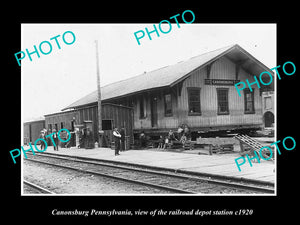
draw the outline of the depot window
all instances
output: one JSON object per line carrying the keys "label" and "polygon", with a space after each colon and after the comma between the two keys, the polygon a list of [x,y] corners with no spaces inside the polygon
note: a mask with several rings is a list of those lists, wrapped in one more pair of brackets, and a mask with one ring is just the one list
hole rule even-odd
{"label": "depot window", "polygon": [[164,104],[165,112],[165,116],[172,116],[172,98],[170,92],[169,94],[165,94],[164,97]]}
{"label": "depot window", "polygon": [[187,88],[188,96],[188,115],[201,115],[201,111],[200,96],[200,88]]}
{"label": "depot window", "polygon": [[245,111],[244,109],[245,114],[253,114],[255,113],[254,102],[254,90],[252,87],[252,93],[249,89],[245,89],[244,92],[244,97]]}
{"label": "depot window", "polygon": [[102,120],[102,130],[112,130],[112,120]]}
{"label": "depot window", "polygon": [[228,104],[229,106],[228,99],[228,88],[217,88],[217,93],[218,109],[218,115],[225,115],[229,114],[229,108]]}

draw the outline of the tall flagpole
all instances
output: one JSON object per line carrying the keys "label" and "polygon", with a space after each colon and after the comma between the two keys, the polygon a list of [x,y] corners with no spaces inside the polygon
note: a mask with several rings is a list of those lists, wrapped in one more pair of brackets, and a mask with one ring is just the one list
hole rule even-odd
{"label": "tall flagpole", "polygon": [[99,64],[98,47],[98,42],[99,41],[95,40],[96,50],[96,57],[97,75],[97,84],[98,98],[97,97],[98,104],[98,133],[99,137],[98,142],[99,147],[101,147],[103,146],[103,142],[102,135],[103,134],[102,127],[102,114],[101,97],[100,80]]}

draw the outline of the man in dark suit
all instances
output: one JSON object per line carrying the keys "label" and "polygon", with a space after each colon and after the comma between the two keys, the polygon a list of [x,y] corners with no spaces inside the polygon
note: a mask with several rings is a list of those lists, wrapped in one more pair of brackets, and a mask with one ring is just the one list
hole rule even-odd
{"label": "man in dark suit", "polygon": [[54,147],[54,150],[58,151],[58,135],[55,128],[54,130],[53,128],[52,133],[54,133],[53,136],[52,135],[55,145],[53,143]]}
{"label": "man in dark suit", "polygon": [[120,149],[121,151],[125,151],[125,129],[123,128],[122,127],[120,132],[121,136],[121,148]]}
{"label": "man in dark suit", "polygon": [[[43,129],[40,133],[40,134],[39,138],[44,139],[45,139],[45,132]],[[44,141],[40,141],[41,146],[41,150],[45,149],[45,142]]]}
{"label": "man in dark suit", "polygon": [[118,128],[114,128],[113,134],[114,138],[115,146],[115,156],[120,155],[119,153],[120,147],[120,143],[121,135],[118,130]]}
{"label": "man in dark suit", "polygon": [[140,141],[140,146],[141,148],[145,148],[147,144],[146,142],[147,140],[146,141],[146,136],[144,132],[145,131],[142,131],[139,137]]}
{"label": "man in dark suit", "polygon": [[89,127],[86,128],[85,139],[85,148],[88,149],[94,148],[94,141],[93,134]]}

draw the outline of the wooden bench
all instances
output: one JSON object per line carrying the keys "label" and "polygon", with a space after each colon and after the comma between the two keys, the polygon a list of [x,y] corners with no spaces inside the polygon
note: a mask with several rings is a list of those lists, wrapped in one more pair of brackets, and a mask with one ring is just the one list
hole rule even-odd
{"label": "wooden bench", "polygon": [[190,150],[194,149],[194,144],[193,142],[188,140],[183,143],[180,141],[174,140],[176,141],[172,141],[167,144],[166,148],[173,149],[177,149]]}

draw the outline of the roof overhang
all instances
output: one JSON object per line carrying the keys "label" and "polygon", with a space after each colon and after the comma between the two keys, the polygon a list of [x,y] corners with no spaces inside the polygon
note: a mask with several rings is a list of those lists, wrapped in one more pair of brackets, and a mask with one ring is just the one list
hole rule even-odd
{"label": "roof overhang", "polygon": [[[208,65],[212,63],[220,58],[224,56],[226,57],[236,64],[240,66],[247,72],[252,75],[257,77],[259,80],[259,75],[263,72],[267,71],[268,72],[274,77],[274,72],[258,60],[245,50],[243,49],[238,45],[237,45],[232,46],[232,47],[215,57],[199,67],[190,72],[176,81],[171,84],[171,87],[184,80],[189,76],[196,70],[203,68]],[[268,83],[268,77],[264,76],[263,75],[262,79],[264,83]],[[274,82],[272,82],[267,89],[275,90],[274,89]],[[264,90],[265,87],[262,84],[261,86]]]}
{"label": "roof overhang", "polygon": [[[146,92],[152,92],[161,88],[169,87],[171,88],[183,81],[187,78],[196,70],[204,68],[206,66],[211,64],[220,58],[225,57],[240,67],[252,76],[256,76],[258,80],[261,73],[268,72],[274,78],[274,73],[266,66],[237,44],[229,46],[196,56],[186,61],[169,66],[164,67],[136,76],[132,78],[114,83],[101,88],[103,101],[105,102]],[[75,109],[81,106],[86,106],[97,102],[97,91],[95,91],[80,99],[68,106],[62,109],[62,111],[69,109]],[[274,82],[267,86],[261,85],[260,91],[274,90]],[[268,83],[269,76],[266,75],[261,78],[265,83]],[[165,78],[161,83],[159,78]],[[134,87],[129,89],[125,87]],[[156,82],[149,82],[154,81]]]}

